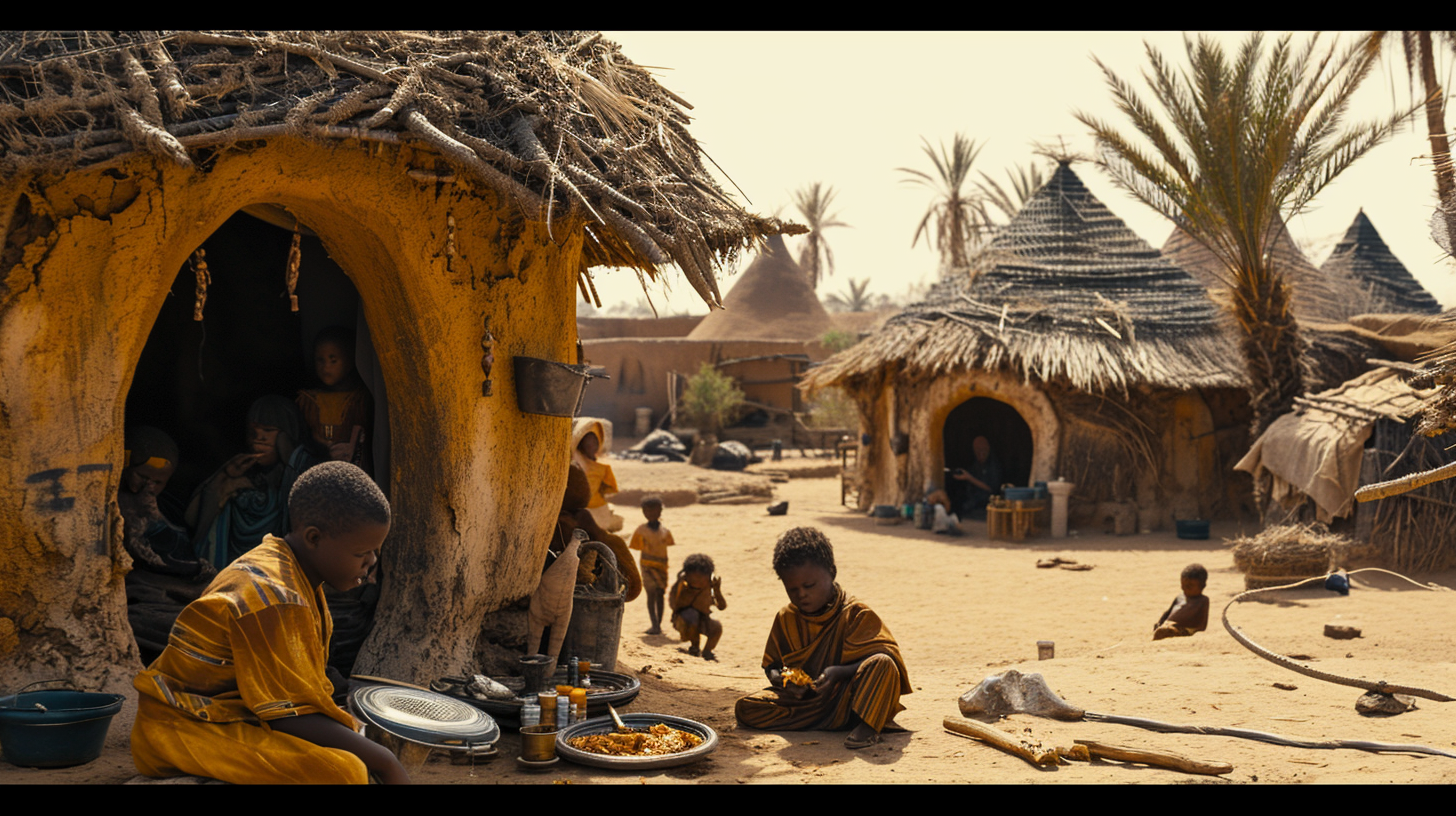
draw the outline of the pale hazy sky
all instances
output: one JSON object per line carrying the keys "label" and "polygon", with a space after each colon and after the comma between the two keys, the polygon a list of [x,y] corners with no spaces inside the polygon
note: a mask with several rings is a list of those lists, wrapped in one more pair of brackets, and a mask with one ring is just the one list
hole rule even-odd
{"label": "pale hazy sky", "polygon": [[[690,132],[747,196],[753,212],[795,217],[791,193],[818,180],[838,191],[832,211],[853,227],[825,231],[835,259],[835,274],[820,285],[820,296],[846,289],[849,278],[872,280],[870,291],[899,296],[911,283],[933,279],[939,257],[923,242],[911,249],[915,229],[932,198],[926,188],[902,182],[901,166],[934,172],[922,149],[922,136],[938,146],[959,131],[985,145],[973,167],[1005,182],[1005,169],[1032,160],[1032,143],[1064,141],[1076,152],[1092,155],[1092,140],[1072,112],[1083,110],[1131,132],[1115,107],[1094,55],[1151,101],[1140,75],[1147,63],[1145,39],[1177,67],[1187,64],[1180,32],[606,32],[636,64],[657,68],[658,81],[693,105]],[[1428,236],[1435,187],[1423,127],[1407,129],[1354,164],[1289,226],[1297,239],[1315,245],[1311,260],[1319,266],[1362,206],[1393,252],[1444,306],[1456,305],[1456,271]],[[1090,162],[1072,167],[1097,197],[1150,244],[1160,247],[1172,230],[1170,222],[1117,188]],[[1399,106],[1411,105],[1402,61],[1393,51],[1357,94],[1351,119],[1362,121],[1388,116]],[[593,273],[604,307],[641,297],[635,274],[627,270],[598,269]],[[669,271],[667,292],[656,286],[651,294],[660,312],[707,310],[676,269]],[[1246,32],[1214,34],[1233,52]],[[1450,88],[1450,59],[1441,64],[1443,87]],[[737,278],[729,273],[719,281],[725,295]],[[1341,46],[1353,43],[1355,34],[1338,34]],[[737,189],[719,176],[724,188],[737,195]],[[1310,36],[1298,31],[1296,44]]]}

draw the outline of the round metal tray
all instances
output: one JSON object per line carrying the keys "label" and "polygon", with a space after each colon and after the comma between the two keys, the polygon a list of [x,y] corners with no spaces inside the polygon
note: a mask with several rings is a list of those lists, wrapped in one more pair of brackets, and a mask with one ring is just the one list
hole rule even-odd
{"label": "round metal tray", "polygon": [[568,740],[577,737],[611,732],[616,728],[610,717],[593,718],[569,726],[558,733],[556,743],[557,755],[571,762],[610,769],[634,771],[664,768],[688,764],[704,759],[717,748],[719,738],[716,731],[708,725],[692,720],[670,715],[647,713],[627,713],[620,716],[627,727],[644,728],[659,723],[703,737],[703,742],[694,749],[678,753],[658,756],[640,757],[610,756],[583,751],[569,745]]}
{"label": "round metal tray", "polygon": [[500,738],[500,728],[489,714],[449,696],[429,691],[385,685],[370,684],[358,686],[351,693],[353,708],[365,722],[404,740],[434,748],[484,755],[492,752],[494,743]]}
{"label": "round metal tray", "polygon": [[[620,709],[625,707],[635,700],[641,690],[641,683],[637,678],[623,674],[595,669],[591,672],[592,686],[588,691],[588,717],[607,716],[606,706],[610,704]],[[444,696],[465,702],[490,714],[504,727],[519,728],[521,711],[524,701],[519,697],[513,700],[477,699],[472,697],[450,693]],[[564,668],[551,679],[552,685],[566,684],[567,676]],[[520,678],[509,678],[519,683]],[[499,682],[504,678],[494,677]]]}

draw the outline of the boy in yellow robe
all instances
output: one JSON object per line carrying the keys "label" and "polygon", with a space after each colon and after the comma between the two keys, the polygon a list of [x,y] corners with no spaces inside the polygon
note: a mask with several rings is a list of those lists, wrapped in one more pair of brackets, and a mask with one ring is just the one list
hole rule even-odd
{"label": "boy in yellow robe", "polygon": [[134,680],[140,702],[131,738],[132,757],[140,773],[154,777],[196,775],[238,784],[305,783],[365,783],[371,773],[388,783],[408,783],[408,776],[394,754],[355,731],[355,720],[332,701],[333,685],[324,673],[332,624],[322,590],[323,583],[342,591],[364,583],[390,526],[390,506],[378,487],[356,465],[329,461],[300,475],[287,498],[292,529],[283,539],[270,535],[219,573],[203,595],[179,615],[162,655]]}
{"label": "boy in yellow robe", "polygon": [[802,526],[785,532],[776,544],[772,562],[791,602],[778,612],[770,632],[762,664],[771,687],[739,700],[734,710],[738,723],[747,727],[768,730],[836,730],[850,727],[844,746],[856,750],[880,742],[880,733],[903,708],[900,697],[913,691],[896,642],[879,617],[868,606],[845,593],[834,580],[837,573],[832,547],[820,530]]}

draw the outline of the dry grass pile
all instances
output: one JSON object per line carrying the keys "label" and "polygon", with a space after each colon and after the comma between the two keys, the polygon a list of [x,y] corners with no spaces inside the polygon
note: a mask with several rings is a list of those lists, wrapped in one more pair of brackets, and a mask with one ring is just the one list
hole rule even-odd
{"label": "dry grass pile", "polygon": [[1270,526],[1255,536],[1243,536],[1232,540],[1234,565],[1245,574],[1245,589],[1257,589],[1288,584],[1304,579],[1323,575],[1328,572],[1332,558],[1339,559],[1354,545],[1346,536],[1331,533],[1321,524]]}

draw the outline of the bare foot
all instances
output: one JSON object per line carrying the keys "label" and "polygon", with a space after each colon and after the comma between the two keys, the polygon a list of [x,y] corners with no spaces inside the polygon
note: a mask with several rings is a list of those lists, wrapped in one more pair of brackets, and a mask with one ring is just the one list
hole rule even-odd
{"label": "bare foot", "polygon": [[868,747],[881,742],[881,736],[865,723],[861,722],[853,728],[844,741],[845,747],[852,750]]}
{"label": "bare foot", "polygon": [[647,634],[652,635],[658,635],[662,634],[661,627],[653,626],[646,631]]}
{"label": "bare foot", "polygon": [[700,653],[698,645],[692,645],[688,647],[687,653],[691,656],[699,656]]}
{"label": "bare foot", "polygon": [[701,653],[703,658],[708,661],[716,661],[717,659],[715,654],[710,650],[705,650]]}

